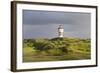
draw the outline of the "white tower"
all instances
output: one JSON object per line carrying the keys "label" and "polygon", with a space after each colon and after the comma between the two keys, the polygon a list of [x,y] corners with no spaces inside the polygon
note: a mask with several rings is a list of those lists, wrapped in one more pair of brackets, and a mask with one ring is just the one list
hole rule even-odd
{"label": "white tower", "polygon": [[64,30],[62,26],[63,25],[59,25],[58,30],[58,37],[62,38],[63,36],[64,38]]}

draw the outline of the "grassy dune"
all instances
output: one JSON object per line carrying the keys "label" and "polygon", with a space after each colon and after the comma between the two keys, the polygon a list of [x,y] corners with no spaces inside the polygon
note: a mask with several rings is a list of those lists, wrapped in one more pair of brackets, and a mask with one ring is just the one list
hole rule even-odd
{"label": "grassy dune", "polygon": [[90,46],[91,47],[90,43],[90,39],[82,39],[70,38],[72,39],[68,38],[55,38],[51,39],[24,39],[23,42],[24,42],[23,45],[23,62],[32,62],[47,61],[54,61],[69,60],[77,60],[90,59],[91,57],[90,58],[91,54],[91,50]]}

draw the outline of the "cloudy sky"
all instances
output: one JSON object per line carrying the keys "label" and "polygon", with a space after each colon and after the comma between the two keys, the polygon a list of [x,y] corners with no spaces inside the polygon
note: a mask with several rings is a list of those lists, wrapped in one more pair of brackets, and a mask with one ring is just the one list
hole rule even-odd
{"label": "cloudy sky", "polygon": [[90,26],[91,22],[90,24],[91,20],[90,22],[91,15],[90,13],[86,13],[70,12],[63,12],[49,11],[45,11],[29,10],[23,10],[23,38],[26,39],[41,38],[51,38],[58,37],[57,29],[60,24],[62,24],[64,29],[64,37],[80,38],[90,38],[90,29],[91,31],[90,27],[92,26]]}

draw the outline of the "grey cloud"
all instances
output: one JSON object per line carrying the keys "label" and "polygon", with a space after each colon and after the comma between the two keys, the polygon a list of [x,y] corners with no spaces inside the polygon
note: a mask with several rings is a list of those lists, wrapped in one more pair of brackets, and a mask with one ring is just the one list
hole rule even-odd
{"label": "grey cloud", "polygon": [[91,14],[89,13],[84,13],[68,12],[62,12],[46,11],[41,11],[27,10],[23,10],[23,38],[43,38],[41,37],[46,38],[50,38],[57,37],[57,29],[59,25],[59,24],[63,24],[64,29],[65,33],[65,35],[64,33],[65,37],[71,37],[86,38],[90,38],[90,32],[91,22],[90,24]]}

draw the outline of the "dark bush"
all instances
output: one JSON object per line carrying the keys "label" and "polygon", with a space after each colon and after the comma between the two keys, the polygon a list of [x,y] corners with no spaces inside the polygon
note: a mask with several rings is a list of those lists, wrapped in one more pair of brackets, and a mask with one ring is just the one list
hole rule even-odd
{"label": "dark bush", "polygon": [[68,53],[68,50],[66,46],[63,46],[58,48],[60,49],[62,53]]}

